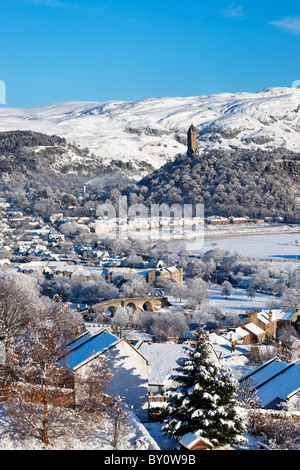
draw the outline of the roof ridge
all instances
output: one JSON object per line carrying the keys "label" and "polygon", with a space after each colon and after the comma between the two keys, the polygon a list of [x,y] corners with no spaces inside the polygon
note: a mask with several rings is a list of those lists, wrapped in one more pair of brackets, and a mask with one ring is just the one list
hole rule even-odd
{"label": "roof ridge", "polygon": [[66,356],[75,351],[84,344],[88,343],[88,342],[104,332],[105,330],[107,333],[111,333],[106,329],[108,328],[104,328],[100,330],[95,334],[94,334],[89,330],[87,330],[72,341],[69,343],[67,344],[70,344],[75,343],[75,342],[89,333],[91,334],[91,336],[86,338],[86,340],[77,345],[73,348],[68,350],[61,358],[62,358]]}
{"label": "roof ridge", "polygon": [[253,371],[249,373],[245,376],[240,379],[239,381],[241,382],[245,380],[255,373],[258,372],[263,369],[267,366],[273,362],[277,360],[277,361],[284,362],[280,360],[277,356],[274,356],[274,357],[270,359],[264,363],[262,364],[257,368]]}
{"label": "roof ridge", "polygon": [[[275,378],[282,374],[295,365],[299,362],[300,362],[300,358],[297,358],[296,360],[288,364],[287,365],[285,368],[280,371],[276,373],[271,377],[270,377],[263,382],[259,385],[256,387],[254,387],[254,391],[255,390],[261,387]],[[282,360],[281,362],[283,362]]]}

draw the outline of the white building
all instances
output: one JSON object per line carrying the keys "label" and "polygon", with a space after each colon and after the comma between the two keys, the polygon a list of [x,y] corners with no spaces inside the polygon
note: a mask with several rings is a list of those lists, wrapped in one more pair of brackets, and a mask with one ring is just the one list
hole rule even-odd
{"label": "white building", "polygon": [[[177,370],[181,363],[188,358],[188,353],[189,343],[178,344],[173,342],[157,343],[144,341],[139,346],[139,350],[147,359],[149,363],[149,377],[148,381],[149,395],[149,405],[152,407],[161,407],[165,405],[167,394],[170,389],[179,385],[176,379],[178,372]],[[211,362],[218,362],[219,359],[211,343],[207,343],[209,354],[208,360]]]}
{"label": "white building", "polygon": [[132,406],[136,414],[143,421],[148,419],[148,360],[125,339],[118,338],[106,329],[102,329],[94,334],[89,331],[82,335],[73,342],[69,349],[70,351],[64,359],[67,366],[72,368],[72,370],[83,374],[92,362],[104,356],[112,375],[109,386],[110,393],[124,397],[126,403]]}

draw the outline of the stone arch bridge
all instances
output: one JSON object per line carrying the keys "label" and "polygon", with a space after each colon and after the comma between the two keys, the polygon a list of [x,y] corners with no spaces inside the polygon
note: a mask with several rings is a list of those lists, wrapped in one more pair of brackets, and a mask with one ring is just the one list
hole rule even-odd
{"label": "stone arch bridge", "polygon": [[159,310],[164,307],[170,306],[170,304],[167,297],[145,297],[141,298],[123,298],[110,300],[101,302],[90,307],[89,310],[91,312],[99,312],[115,314],[114,313],[117,307],[129,307],[133,310],[139,313],[146,311],[151,311],[155,312]]}

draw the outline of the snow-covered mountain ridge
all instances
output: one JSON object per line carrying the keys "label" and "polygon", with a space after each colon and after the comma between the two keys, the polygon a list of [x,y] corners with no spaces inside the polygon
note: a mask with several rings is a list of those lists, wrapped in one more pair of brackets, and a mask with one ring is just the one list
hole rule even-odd
{"label": "snow-covered mountain ridge", "polygon": [[138,101],[78,102],[59,103],[31,108],[0,108],[0,131],[17,130],[30,130],[63,137],[69,142],[75,142],[83,148],[88,147],[92,153],[108,162],[114,160],[130,161],[138,164],[146,162],[157,168],[161,167],[166,161],[174,159],[177,154],[186,152],[186,132],[192,122],[199,132],[199,149],[218,148],[226,149],[235,148],[271,150],[275,148],[286,148],[294,152],[300,152],[300,90],[295,88],[269,88],[256,93],[226,93],[189,97],[177,97],[151,98]]}

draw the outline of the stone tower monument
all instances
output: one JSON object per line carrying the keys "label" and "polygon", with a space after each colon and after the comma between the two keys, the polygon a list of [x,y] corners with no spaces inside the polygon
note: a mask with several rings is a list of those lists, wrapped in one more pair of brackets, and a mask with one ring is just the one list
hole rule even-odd
{"label": "stone tower monument", "polygon": [[195,156],[199,155],[198,149],[197,136],[198,134],[196,129],[192,124],[188,130],[187,135],[187,145],[188,149],[187,154],[189,156]]}

